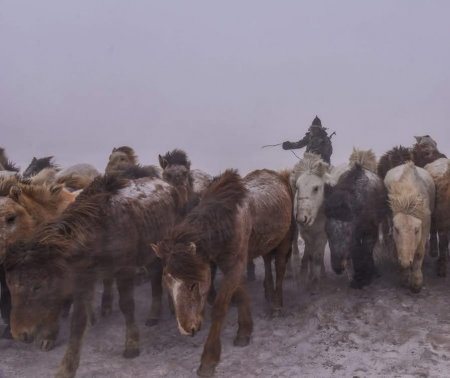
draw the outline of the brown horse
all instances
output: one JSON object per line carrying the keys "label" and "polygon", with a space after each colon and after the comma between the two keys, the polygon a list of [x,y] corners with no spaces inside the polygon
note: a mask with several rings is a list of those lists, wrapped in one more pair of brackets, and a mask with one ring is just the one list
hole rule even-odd
{"label": "brown horse", "polygon": [[[131,181],[122,181],[113,175],[98,178],[80,194],[76,201],[58,218],[37,231],[30,241],[13,245],[8,249],[5,259],[6,276],[12,299],[11,328],[13,338],[27,342],[41,338],[40,330],[57,324],[62,305],[67,298],[73,298],[73,308],[68,346],[56,377],[74,377],[78,366],[83,335],[85,331],[96,279],[106,274],[115,278],[119,294],[119,306],[126,319],[126,336],[124,357],[133,358],[139,354],[139,333],[135,323],[133,289],[137,267],[146,266],[150,268],[157,259],[146,252],[145,246],[163,238],[171,227],[177,214],[177,199],[175,189],[160,179],[142,179]],[[152,279],[153,302],[150,317],[159,315],[161,300],[161,270]]]}
{"label": "brown horse", "polygon": [[[292,194],[289,187],[288,173],[281,175],[272,171],[264,170],[252,172],[242,180],[235,171],[229,170],[212,182],[201,198],[199,202],[175,228],[169,238],[151,246],[162,259],[164,267],[164,280],[174,301],[178,326],[182,335],[194,335],[201,325],[205,305],[211,282],[211,263],[217,265],[224,275],[212,308],[212,321],[197,373],[201,376],[212,376],[220,359],[221,349],[220,336],[227,310],[232,298],[238,306],[238,331],[234,343],[238,346],[248,346],[253,326],[249,302],[242,280],[244,269],[248,259],[263,255],[266,269],[265,287],[267,298],[272,301],[275,309],[282,305],[282,284],[288,255],[292,241]],[[277,279],[277,286],[275,291],[270,263],[275,256]],[[271,222],[275,218],[278,222]]]}
{"label": "brown horse", "polygon": [[[39,225],[57,217],[67,206],[75,200],[77,194],[66,191],[61,185],[49,186],[30,185],[14,177],[0,179],[0,286],[1,290],[0,307],[2,317],[8,326],[3,337],[10,337],[9,328],[9,321],[11,308],[9,291],[6,285],[2,263],[6,248],[10,245],[20,240],[24,240],[30,238]],[[53,346],[54,340],[51,334],[41,342],[41,349],[48,350]]]}

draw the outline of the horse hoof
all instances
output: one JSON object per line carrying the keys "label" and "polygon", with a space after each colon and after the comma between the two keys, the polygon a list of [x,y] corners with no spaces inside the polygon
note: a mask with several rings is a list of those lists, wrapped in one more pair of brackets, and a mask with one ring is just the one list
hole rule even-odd
{"label": "horse hoof", "polygon": [[197,375],[200,377],[211,377],[214,375],[215,371],[215,366],[208,366],[200,365],[200,366],[197,371]]}
{"label": "horse hoof", "polygon": [[40,342],[40,349],[43,351],[50,351],[54,346],[55,345],[54,340],[50,339],[45,339]]}
{"label": "horse hoof", "polygon": [[416,294],[420,292],[422,288],[421,286],[410,286],[410,288],[411,292]]}
{"label": "horse hoof", "polygon": [[132,348],[134,349],[126,349],[123,353],[123,357],[129,359],[134,358],[138,356],[139,356],[140,352],[141,351],[137,348]]}
{"label": "horse hoof", "polygon": [[270,317],[273,318],[277,318],[282,316],[283,314],[282,308],[272,308],[270,312]]}
{"label": "horse hoof", "polygon": [[101,316],[104,317],[108,317],[110,316],[112,312],[112,308],[110,307],[102,307],[101,310]]}
{"label": "horse hoof", "polygon": [[145,325],[149,327],[151,327],[157,325],[159,321],[158,319],[147,319]]}
{"label": "horse hoof", "polygon": [[237,336],[234,340],[234,346],[243,347],[248,346],[250,342],[250,336]]}

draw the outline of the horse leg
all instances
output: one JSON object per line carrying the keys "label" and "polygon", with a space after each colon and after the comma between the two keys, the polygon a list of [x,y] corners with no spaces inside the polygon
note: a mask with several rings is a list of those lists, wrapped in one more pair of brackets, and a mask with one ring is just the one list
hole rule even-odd
{"label": "horse leg", "polygon": [[[229,273],[224,275],[212,309],[211,319],[211,323],[207,339],[204,346],[200,366],[197,371],[197,374],[202,377],[211,377],[214,373],[216,367],[220,359],[221,351],[221,344],[220,337],[223,324],[229,306],[232,298],[238,287],[239,287],[244,268],[243,262],[238,262],[237,266]],[[240,299],[241,294],[238,292],[238,299]]]}
{"label": "horse leg", "polygon": [[287,257],[289,256],[292,239],[291,236],[291,232],[288,232],[288,234],[285,238],[275,250],[275,259],[276,279],[275,294],[274,301],[272,305],[272,308],[275,314],[280,311],[283,305],[283,283],[285,275],[287,263]]}
{"label": "horse leg", "polygon": [[313,253],[312,254],[312,279],[315,284],[320,283],[322,275],[324,274],[324,257],[325,249],[327,241],[326,233],[322,233],[319,235],[317,235],[317,239],[315,240]]}
{"label": "horse leg", "polygon": [[446,232],[439,232],[439,257],[437,261],[437,275],[441,277],[445,277],[446,276],[447,268],[447,264],[449,249],[448,247],[449,243],[448,233]]}
{"label": "horse leg", "polygon": [[[439,250],[438,235],[436,228],[435,220],[433,218],[435,217],[432,217],[431,221],[430,234],[430,256],[433,257],[438,257],[440,252]],[[439,271],[439,261],[438,264],[438,276],[440,276]]]}
{"label": "horse leg", "polygon": [[250,339],[253,329],[253,323],[251,311],[250,306],[250,300],[247,292],[244,286],[241,284],[236,290],[234,294],[233,299],[234,303],[236,303],[238,310],[238,329],[236,337],[234,341],[234,346],[245,346],[249,344]]}
{"label": "horse leg", "polygon": [[162,301],[162,265],[158,262],[158,266],[154,267],[157,269],[152,269],[150,276],[152,293],[152,301],[150,310],[146,322],[146,326],[152,326],[156,325],[159,321],[161,315]]}
{"label": "horse leg", "polygon": [[265,297],[268,302],[272,304],[275,292],[272,271],[272,255],[273,254],[269,253],[264,256],[263,256],[265,272],[264,283],[263,281]]}
{"label": "horse leg", "polygon": [[421,291],[423,284],[422,263],[424,258],[425,250],[425,241],[420,243],[420,244],[415,254],[411,272],[409,287],[412,292],[417,293]]}
{"label": "horse leg", "polygon": [[134,311],[135,307],[134,298],[134,276],[125,276],[116,275],[116,283],[119,294],[119,307],[125,318],[126,326],[126,333],[125,348],[123,353],[123,357],[128,358],[133,358],[139,355],[140,352],[139,347],[139,332],[136,324],[135,323]]}
{"label": "horse leg", "polygon": [[210,261],[211,277],[211,285],[208,293],[208,297],[207,299],[209,304],[213,304],[217,293],[216,294],[215,283],[215,278],[217,270],[217,266],[215,263],[211,262]]}
{"label": "horse leg", "polygon": [[0,287],[1,291],[0,298],[0,310],[2,319],[6,323],[6,327],[1,336],[3,338],[11,339],[12,337],[10,329],[10,324],[11,302],[11,298],[10,294],[9,289],[6,284],[6,279],[4,270],[2,265],[0,265]]}
{"label": "horse leg", "polygon": [[247,280],[250,282],[252,282],[256,280],[255,269],[255,265],[253,261],[254,260],[249,260],[247,264]]}
{"label": "horse leg", "polygon": [[304,241],[301,237],[299,242],[299,231],[298,226],[299,225],[295,224],[292,245],[292,253],[289,262],[294,280],[298,285],[300,282],[302,261],[304,253]]}
{"label": "horse leg", "polygon": [[101,305],[101,315],[104,317],[108,316],[112,313],[113,291],[113,287],[114,279],[112,276],[108,276],[103,279],[103,289]]}
{"label": "horse leg", "polygon": [[[71,321],[70,335],[67,348],[55,378],[73,378],[79,365],[82,341],[88,322],[88,313],[90,308],[90,304],[86,302],[86,299],[83,295],[83,293],[79,293],[74,297],[73,306],[73,311]],[[93,285],[89,290],[93,292]]]}

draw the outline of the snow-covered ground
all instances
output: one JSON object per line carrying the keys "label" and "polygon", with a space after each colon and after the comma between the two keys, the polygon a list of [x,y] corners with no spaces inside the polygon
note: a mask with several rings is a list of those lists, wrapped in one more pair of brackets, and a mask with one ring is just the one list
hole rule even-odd
{"label": "snow-covered ground", "polygon": [[[315,294],[298,287],[289,275],[286,280],[284,294],[285,302],[283,315],[273,319],[268,316],[262,288],[262,260],[257,262],[257,281],[248,285],[253,301],[254,331],[250,346],[243,348],[234,347],[232,343],[236,329],[236,308],[231,308],[222,338],[222,358],[215,377],[429,377],[448,377],[450,373],[450,293],[448,280],[435,277],[433,263],[427,260],[424,290],[416,295],[400,287],[394,271],[380,268],[382,275],[370,286],[362,290],[349,289],[346,278],[329,273],[322,287]],[[141,355],[131,361],[121,357],[124,338],[124,320],[115,302],[113,315],[99,321],[87,331],[77,378],[103,377],[195,377],[208,327],[208,321],[194,338],[179,335],[175,322],[166,305],[161,323],[155,327],[149,328],[144,326],[150,290],[147,283],[136,290],[137,316],[141,333]],[[61,332],[56,348],[49,352],[42,352],[34,346],[7,340],[0,340],[0,377],[47,378],[53,375],[64,352],[68,334],[68,321],[63,319]]]}

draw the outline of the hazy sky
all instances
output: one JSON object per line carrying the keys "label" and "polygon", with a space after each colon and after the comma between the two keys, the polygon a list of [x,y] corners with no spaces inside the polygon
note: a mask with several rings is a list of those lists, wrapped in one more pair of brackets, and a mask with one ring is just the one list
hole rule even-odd
{"label": "hazy sky", "polygon": [[298,1],[199,1],[27,0],[0,0],[0,145],[5,147],[10,157],[24,168],[33,156],[54,155],[61,165],[90,161],[102,171],[113,146],[128,145],[134,147],[142,163],[157,163],[157,154],[178,147],[187,150],[194,166],[216,173],[228,167],[240,168],[242,172],[261,167],[282,168],[293,166],[297,158],[280,148],[260,149],[262,145],[300,139],[316,114],[321,117],[323,125],[336,132],[332,162],[339,163],[347,159],[353,146],[374,149],[378,156],[396,144],[412,145],[414,135],[431,134],[444,153],[450,154],[450,1]]}

